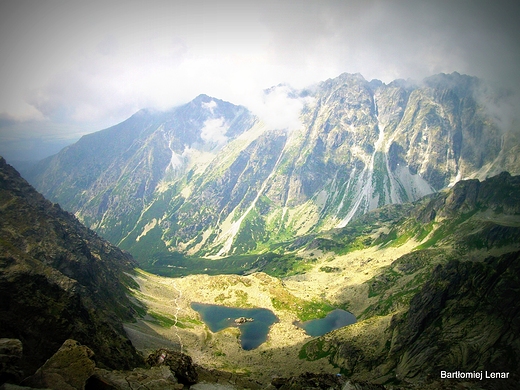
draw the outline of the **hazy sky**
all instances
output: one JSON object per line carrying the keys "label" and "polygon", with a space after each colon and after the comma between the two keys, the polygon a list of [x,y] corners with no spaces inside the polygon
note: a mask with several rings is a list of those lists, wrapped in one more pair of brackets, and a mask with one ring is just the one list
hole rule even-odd
{"label": "hazy sky", "polygon": [[455,71],[481,77],[492,83],[518,91],[520,87],[520,1],[451,0],[261,1],[92,1],[0,0],[0,154],[9,159],[41,158],[86,133],[96,131],[120,122],[142,108],[149,107],[163,109],[185,103],[202,93],[253,108],[262,89],[284,82],[298,89],[343,73],[360,73],[368,80],[376,78],[388,83],[397,78],[418,79],[441,72],[450,73]]}

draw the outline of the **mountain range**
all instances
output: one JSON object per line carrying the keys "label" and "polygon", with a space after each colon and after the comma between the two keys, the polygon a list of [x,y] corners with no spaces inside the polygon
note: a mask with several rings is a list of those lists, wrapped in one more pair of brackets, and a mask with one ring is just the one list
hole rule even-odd
{"label": "mountain range", "polygon": [[[22,173],[43,196],[0,158],[0,336],[20,340],[24,350],[21,368],[30,374],[55,352],[65,354],[79,342],[92,349],[94,358],[78,388],[134,389],[143,378],[164,388],[197,388],[197,381],[225,383],[233,388],[270,389],[440,389],[460,387],[471,389],[516,389],[520,381],[520,314],[518,282],[520,251],[520,157],[520,138],[514,122],[509,129],[497,114],[497,97],[477,78],[456,73],[435,75],[420,82],[397,80],[388,84],[347,73],[299,91],[280,85],[264,91],[265,100],[282,96],[288,107],[260,117],[245,108],[205,95],[167,111],[142,110],[116,126],[88,135]],[[279,321],[273,324],[262,346],[247,352],[239,348],[239,329],[210,332],[190,304],[195,303],[271,310]],[[310,319],[322,318],[335,309],[346,309],[356,317],[356,323],[313,338],[296,325]],[[507,380],[460,381],[440,378],[440,371],[507,373]],[[10,366],[0,349],[0,379],[20,382],[21,374]],[[39,381],[52,358],[25,383],[33,387],[54,387]]]}
{"label": "mountain range", "polygon": [[265,91],[266,98],[273,94],[285,93],[288,100],[301,106],[296,119],[283,127],[275,127],[244,108],[202,94],[185,105],[163,112],[143,110],[118,125],[83,137],[76,143],[43,161],[23,175],[44,195],[73,213],[85,224],[142,261],[158,253],[179,252],[186,255],[211,258],[270,251],[273,246],[293,237],[345,226],[356,217],[383,205],[413,201],[452,185],[462,178],[484,178],[506,170],[513,174],[520,174],[519,140],[516,132],[504,128],[486,103],[496,99],[477,78],[454,73],[436,75],[417,83],[401,80],[385,84],[377,80],[368,81],[358,74],[345,74],[299,91],[281,85]]}

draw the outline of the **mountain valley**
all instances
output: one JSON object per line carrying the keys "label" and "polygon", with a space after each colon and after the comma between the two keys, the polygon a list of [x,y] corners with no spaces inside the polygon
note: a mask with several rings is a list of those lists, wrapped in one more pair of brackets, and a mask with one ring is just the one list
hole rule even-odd
{"label": "mountain valley", "polygon": [[[12,382],[44,387],[32,374],[55,352],[65,354],[74,339],[93,351],[92,368],[79,388],[131,389],[135,381],[160,375],[160,389],[254,389],[516,389],[520,383],[520,158],[520,139],[516,128],[505,128],[486,103],[498,99],[476,78],[455,73],[435,75],[420,82],[397,80],[388,84],[347,73],[299,91],[281,85],[265,91],[265,95],[280,94],[301,108],[296,118],[282,118],[278,127],[242,107],[205,95],[165,112],[142,110],[116,126],[88,135],[23,173],[29,184],[4,159],[0,160],[0,288],[2,292],[0,336],[22,341],[24,361],[5,375]],[[213,332],[194,308],[193,303],[245,309],[262,308],[277,316],[260,346],[247,350],[241,347],[242,329],[255,323],[255,318],[228,318],[229,326]],[[324,318],[337,309],[353,313],[357,322],[317,336],[309,336],[299,325],[309,320]],[[441,378],[440,371],[507,373],[507,379],[462,380]]]}
{"label": "mountain valley", "polygon": [[[141,272],[137,279],[141,288],[138,294],[153,312],[171,319],[167,327],[152,318],[144,319],[127,329],[135,345],[144,349],[156,346],[148,337],[159,334],[171,343],[182,342],[183,348],[200,364],[217,369],[231,369],[265,383],[273,377],[295,376],[310,372],[342,373],[358,380],[384,383],[394,378],[424,381],[428,375],[436,377],[435,368],[444,365],[476,370],[480,367],[507,367],[512,372],[518,372],[515,357],[501,355],[508,347],[497,345],[500,339],[509,339],[514,350],[513,335],[519,330],[508,329],[508,323],[518,317],[518,304],[510,302],[518,296],[516,284],[520,242],[520,178],[503,174],[486,181],[461,181],[450,190],[402,207],[388,206],[367,214],[353,223],[355,227],[338,229],[299,241],[299,247],[292,246],[307,266],[296,274],[281,279],[256,272],[246,276],[229,275],[225,276],[192,275],[181,278],[164,278]],[[192,301],[238,307],[263,307],[272,310],[280,321],[272,326],[268,341],[254,351],[242,351],[237,341],[238,334],[232,329],[210,334],[189,305]],[[399,361],[404,344],[413,346],[415,341],[402,341],[412,330],[423,325],[404,321],[413,311],[427,317],[433,301],[438,305],[437,320],[450,329],[447,334],[456,334],[456,340],[444,341],[450,357],[437,358],[439,366],[431,364],[432,354],[439,355],[435,342],[423,336],[421,348],[414,350],[415,359]],[[318,338],[310,337],[293,324],[304,316],[321,317],[334,308],[345,308],[356,315],[358,322]],[[495,348],[495,356],[472,360],[473,366],[465,366],[469,351],[455,352],[459,344],[471,343],[473,348]],[[448,316],[461,316],[468,311],[483,318],[480,326],[470,325],[473,320],[453,321]],[[454,287],[448,298],[436,297],[436,283]],[[469,341],[465,332],[481,333],[480,341]],[[492,308],[499,300],[505,309],[494,313]],[[479,302],[484,296],[488,306],[479,310]],[[463,309],[454,305],[464,299]],[[171,327],[174,320],[183,325]],[[431,231],[422,230],[430,223]],[[493,270],[500,263],[501,271]]]}

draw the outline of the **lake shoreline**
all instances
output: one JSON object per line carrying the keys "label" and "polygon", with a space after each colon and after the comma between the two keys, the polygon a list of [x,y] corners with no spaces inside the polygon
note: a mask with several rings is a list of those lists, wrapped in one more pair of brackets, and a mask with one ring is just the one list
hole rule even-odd
{"label": "lake shoreline", "polygon": [[265,308],[243,308],[212,304],[208,304],[193,302],[189,305],[192,309],[198,312],[202,320],[214,334],[226,328],[235,327],[239,329],[241,333],[240,339],[242,349],[249,350],[257,348],[266,341],[267,341],[271,325],[279,321],[278,317],[270,310]]}

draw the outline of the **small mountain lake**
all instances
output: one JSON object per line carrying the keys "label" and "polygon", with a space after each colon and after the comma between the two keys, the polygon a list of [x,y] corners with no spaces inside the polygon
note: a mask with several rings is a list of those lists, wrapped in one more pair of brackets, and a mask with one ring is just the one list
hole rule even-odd
{"label": "small mountain lake", "polygon": [[[241,345],[244,350],[251,350],[256,348],[266,341],[270,327],[273,323],[278,322],[278,319],[272,311],[264,308],[236,308],[210,304],[197,303],[193,302],[190,306],[200,314],[201,318],[213,333],[217,332],[228,327],[238,327],[241,332]],[[241,318],[242,323],[234,322]]]}
{"label": "small mountain lake", "polygon": [[307,334],[313,337],[318,337],[323,335],[333,330],[349,325],[356,323],[356,317],[351,313],[347,311],[339,309],[336,309],[327,314],[325,318],[311,320],[303,322],[296,322],[295,325],[304,329]]}

